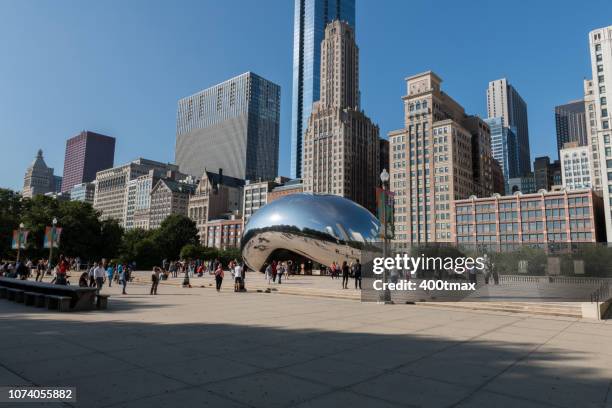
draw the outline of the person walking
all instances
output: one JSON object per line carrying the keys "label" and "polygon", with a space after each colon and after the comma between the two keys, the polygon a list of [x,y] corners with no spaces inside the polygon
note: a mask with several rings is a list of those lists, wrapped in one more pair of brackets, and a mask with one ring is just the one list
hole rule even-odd
{"label": "person walking", "polygon": [[[94,270],[94,277],[96,284],[98,294],[101,290],[103,286],[105,278],[106,272],[103,265],[103,262],[99,262],[97,267]],[[58,272],[58,277],[59,275],[59,270]]]}
{"label": "person walking", "polygon": [[44,276],[45,265],[45,261],[42,259],[40,259],[37,264],[36,267],[37,272],[36,274],[35,281],[42,281]]}
{"label": "person walking", "polygon": [[265,278],[269,286],[271,284],[272,274],[272,265],[268,263],[265,269]]}
{"label": "person walking", "polygon": [[355,289],[361,289],[362,280],[362,276],[361,265],[359,261],[360,260],[356,260],[354,264],[352,266],[352,270],[355,282]]}
{"label": "person walking", "polygon": [[275,284],[276,282],[276,277],[278,272],[277,270],[277,266],[278,266],[276,261],[274,260],[272,263],[272,280]]}
{"label": "person walking", "polygon": [[123,295],[127,294],[126,291],[126,286],[130,279],[130,273],[128,268],[122,268],[121,271],[120,279],[122,286],[122,293]]}
{"label": "person walking", "polygon": [[222,283],[224,277],[224,273],[221,262],[217,263],[217,268],[214,273],[215,277],[216,287],[218,293],[221,289]]}
{"label": "person walking", "polygon": [[89,280],[89,287],[95,287],[95,281],[94,272],[97,267],[97,265],[95,262],[91,267],[88,272]]}
{"label": "person walking", "polygon": [[55,283],[59,285],[66,285],[67,283],[66,277],[67,273],[68,265],[63,255],[60,255],[58,264],[56,270],[56,274]]}
{"label": "person walking", "polygon": [[342,276],[342,285],[343,289],[348,289],[349,271],[349,267],[346,261],[343,261],[342,268],[341,266]]}
{"label": "person walking", "polygon": [[157,291],[160,278],[160,275],[161,269],[157,266],[153,268],[151,277],[152,283],[152,285],[150,291],[150,295],[157,295]]}
{"label": "person walking", "polygon": [[242,279],[242,267],[239,263],[235,263],[235,266],[233,272],[234,277],[235,281],[235,292],[237,292],[241,291]]}
{"label": "person walking", "polygon": [[114,275],[115,274],[113,265],[109,263],[106,269],[108,282],[109,282],[109,287],[112,287],[112,283]]}

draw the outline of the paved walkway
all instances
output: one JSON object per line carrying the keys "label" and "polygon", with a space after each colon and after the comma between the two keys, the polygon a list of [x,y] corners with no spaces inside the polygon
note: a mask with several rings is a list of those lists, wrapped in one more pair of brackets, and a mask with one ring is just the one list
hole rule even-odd
{"label": "paved walkway", "polygon": [[148,296],[146,284],[131,284],[125,297],[118,294],[118,288],[103,289],[111,295],[109,311],[56,314],[0,299],[0,384],[21,384],[77,386],[77,407],[419,407],[612,407],[612,323],[563,318],[552,318],[397,305],[366,304],[341,299],[289,296],[277,293],[218,293],[212,288],[183,288],[163,283],[157,296]]}

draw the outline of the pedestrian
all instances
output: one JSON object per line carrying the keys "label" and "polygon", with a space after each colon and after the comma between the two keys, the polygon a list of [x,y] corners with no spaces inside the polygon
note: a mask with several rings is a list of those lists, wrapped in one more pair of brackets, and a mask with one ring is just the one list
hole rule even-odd
{"label": "pedestrian", "polygon": [[102,261],[97,264],[99,265],[94,269],[94,276],[98,293],[100,292],[104,284],[104,283],[106,272],[103,265],[104,265]]}
{"label": "pedestrian", "polygon": [[97,266],[97,265],[95,262],[91,267],[88,272],[89,280],[89,287],[95,287],[95,281],[94,272]]}
{"label": "pedestrian", "polygon": [[79,284],[79,287],[88,287],[88,272],[83,272],[80,276],[78,284]]}
{"label": "pedestrian", "polygon": [[42,259],[40,259],[37,264],[36,268],[37,272],[36,274],[35,281],[42,281],[44,276],[45,266],[45,261]]}
{"label": "pedestrian", "polygon": [[277,279],[278,277],[278,284],[281,284],[283,275],[285,273],[286,267],[284,262],[282,262],[278,264]]}
{"label": "pedestrian", "polygon": [[334,261],[333,261],[330,267],[331,275],[331,277],[332,279],[336,278],[337,268],[336,262]]}
{"label": "pedestrian", "polygon": [[67,262],[63,255],[60,255],[58,264],[56,270],[56,272],[55,283],[59,285],[66,285],[67,283],[66,277],[68,266]]}
{"label": "pedestrian", "polygon": [[160,278],[161,268],[157,266],[155,266],[152,271],[151,278],[152,283],[150,291],[150,295],[157,295],[157,291],[159,283]]}
{"label": "pedestrian", "polygon": [[214,273],[215,277],[216,287],[218,293],[221,289],[222,283],[224,277],[224,273],[221,262],[217,263],[217,268]]}
{"label": "pedestrian", "polygon": [[241,290],[242,278],[242,266],[238,263],[236,263],[233,272],[234,277],[235,281],[235,292],[239,292]]}
{"label": "pedestrian", "polygon": [[277,269],[277,262],[274,260],[272,263],[272,281],[276,283]]}
{"label": "pedestrian", "polygon": [[341,270],[342,274],[342,285],[343,289],[348,289],[349,271],[349,267],[346,261],[345,260],[342,264]]}
{"label": "pedestrian", "polygon": [[110,288],[112,285],[113,278],[115,274],[113,265],[109,263],[106,269],[109,285]]}
{"label": "pedestrian", "polygon": [[268,263],[265,269],[265,278],[269,286],[271,284],[272,274],[272,265]]}
{"label": "pedestrian", "polygon": [[122,294],[127,294],[126,291],[126,286],[130,279],[130,273],[128,268],[122,268],[121,271],[120,279],[122,286]]}
{"label": "pedestrian", "polygon": [[354,264],[352,266],[352,270],[355,281],[355,289],[361,289],[362,280],[362,276],[361,265],[359,261],[360,260],[356,260]]}
{"label": "pedestrian", "polygon": [[23,261],[18,261],[16,268],[16,273],[20,280],[27,280],[28,273],[26,263]]}

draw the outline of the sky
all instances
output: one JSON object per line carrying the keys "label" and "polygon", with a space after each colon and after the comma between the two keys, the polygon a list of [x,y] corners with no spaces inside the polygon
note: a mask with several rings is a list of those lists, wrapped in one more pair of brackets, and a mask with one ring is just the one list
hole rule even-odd
{"label": "sky", "polygon": [[[279,174],[289,176],[293,29],[293,0],[231,1],[203,0],[107,0],[103,1],[41,0],[0,0],[0,187],[22,190],[24,172],[41,148],[48,166],[62,174],[66,139],[85,129],[117,137],[115,165],[141,157],[167,162],[174,162],[177,100],[249,70],[281,85],[281,112]],[[455,1],[357,0],[356,33],[360,54],[360,82],[362,106],[369,117],[380,126],[381,136],[403,126],[403,108],[401,98],[406,92],[405,77],[431,69],[443,79],[442,89],[465,107],[467,113],[486,117],[486,89],[489,81],[505,76],[527,102],[532,159],[543,154],[556,158],[554,106],[582,97],[582,79],[591,75],[588,42],[588,31],[612,24],[612,0],[590,0],[588,8],[573,0]]]}

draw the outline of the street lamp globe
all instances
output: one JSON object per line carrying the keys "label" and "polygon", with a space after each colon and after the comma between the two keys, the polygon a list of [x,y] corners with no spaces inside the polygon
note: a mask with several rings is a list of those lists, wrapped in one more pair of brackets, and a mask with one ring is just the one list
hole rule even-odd
{"label": "street lamp globe", "polygon": [[25,226],[23,222],[19,224],[19,228],[23,229]]}
{"label": "street lamp globe", "polygon": [[386,169],[383,169],[383,170],[380,175],[380,178],[383,183],[385,183],[389,181],[390,176]]}
{"label": "street lamp globe", "polygon": [[52,220],[52,224],[55,225],[57,224],[57,219],[55,216]]}

